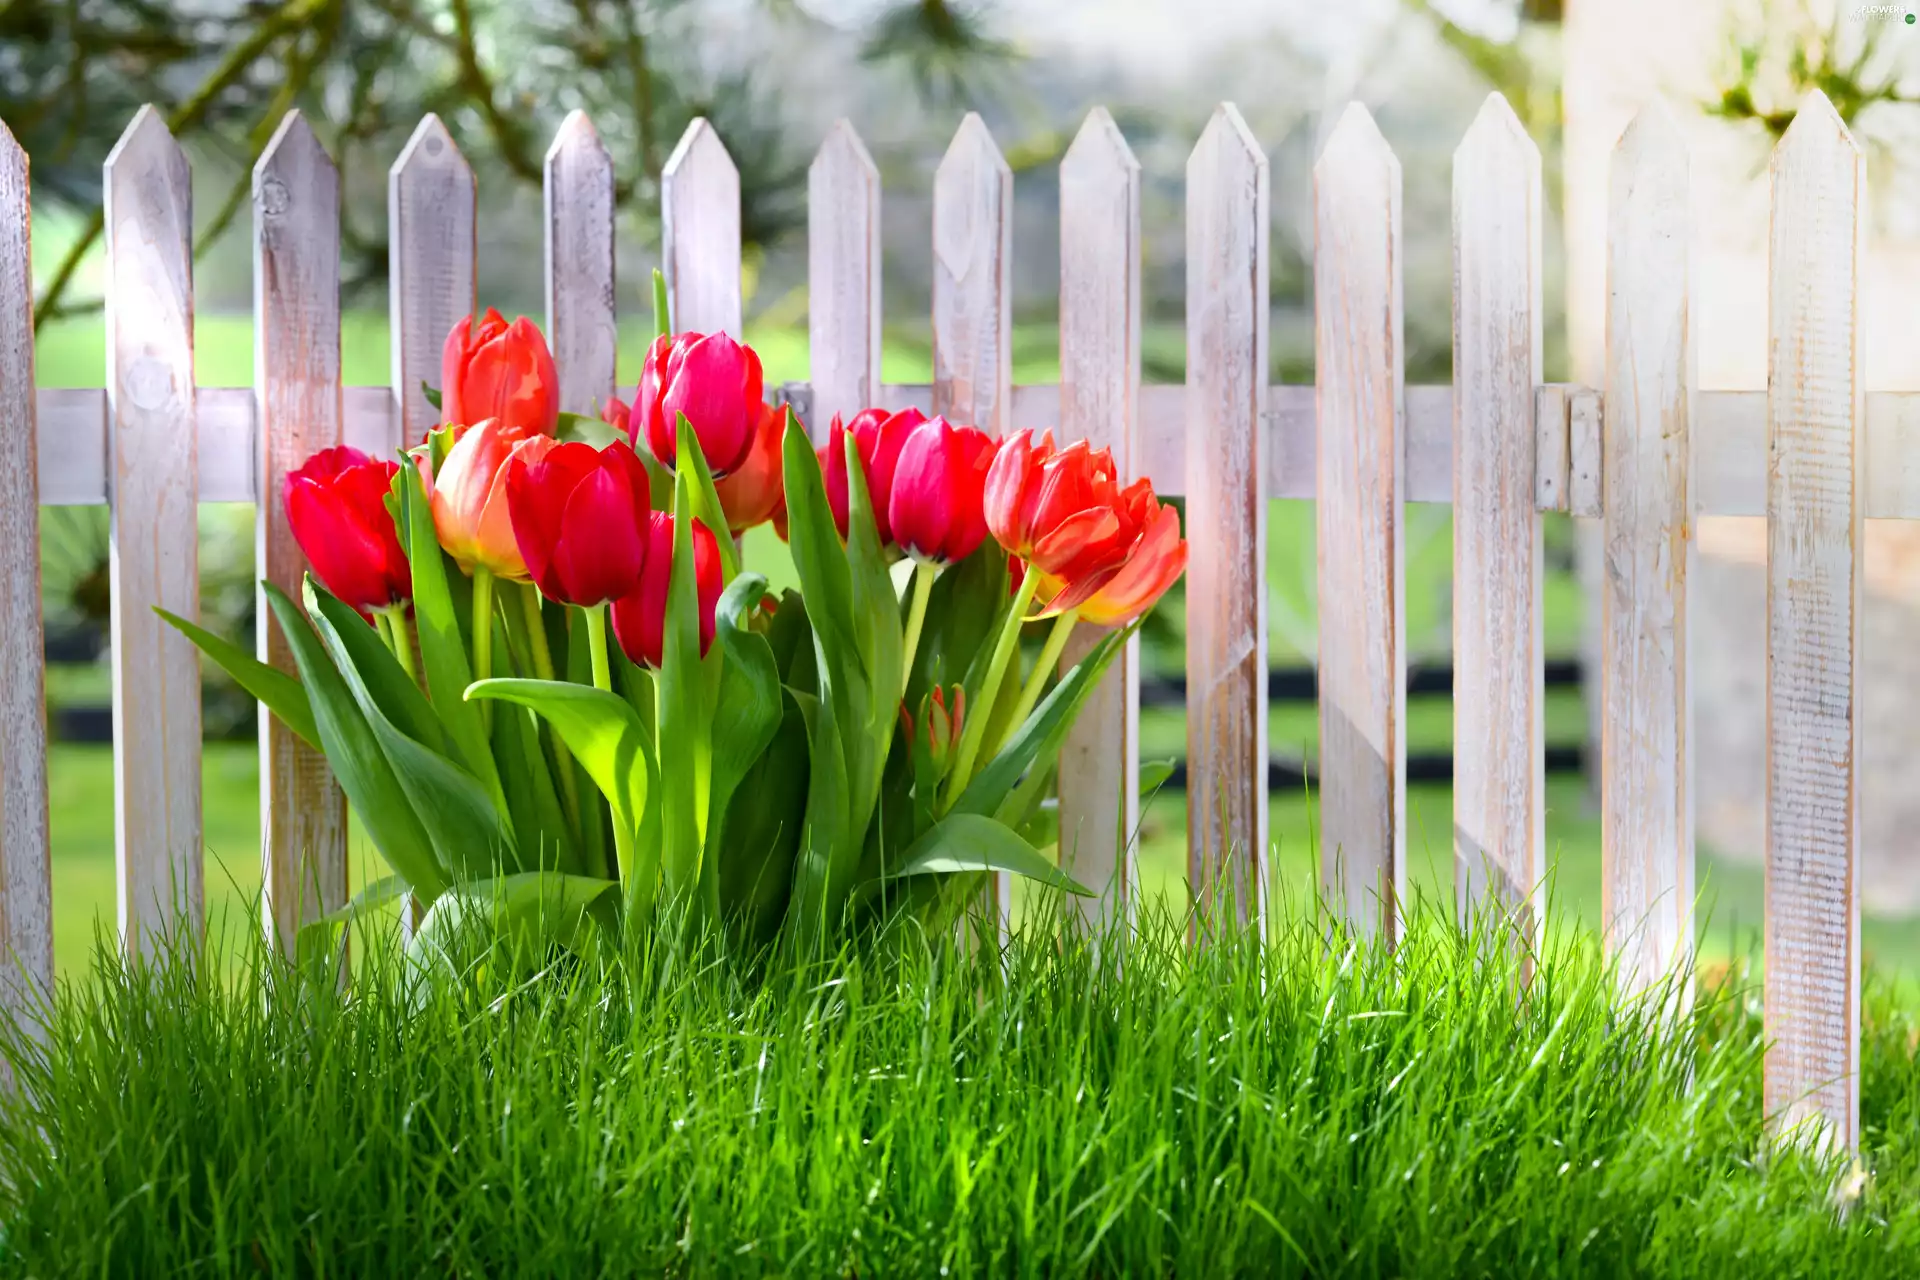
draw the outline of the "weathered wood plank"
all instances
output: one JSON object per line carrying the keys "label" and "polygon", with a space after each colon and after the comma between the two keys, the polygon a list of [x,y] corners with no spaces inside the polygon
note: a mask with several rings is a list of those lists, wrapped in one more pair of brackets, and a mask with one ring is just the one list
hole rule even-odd
{"label": "weathered wood plank", "polygon": [[739,173],[711,122],[699,117],[690,123],[662,172],[663,254],[673,327],[678,331],[725,332],[739,339],[742,333],[740,199]]}
{"label": "weathered wood plank", "polygon": [[1568,422],[1569,462],[1567,511],[1575,517],[1600,518],[1604,510],[1602,459],[1602,406],[1600,392],[1590,388],[1574,386],[1566,389]]}
{"label": "weathered wood plank", "polygon": [[933,214],[933,412],[1000,436],[1012,429],[1011,410],[1011,172],[980,116],[967,114],[935,173]]}
{"label": "weathered wood plank", "polygon": [[[286,115],[253,172],[255,377],[257,394],[256,561],[262,577],[298,599],[307,563],[292,533],[281,493],[283,477],[314,453],[342,443],[339,289],[339,186],[336,168],[297,110]],[[346,804],[323,755],[300,741],[276,716],[259,716],[263,915],[273,944],[291,958],[299,927],[345,904],[348,895]],[[256,602],[256,649],[261,660],[292,675],[296,670],[291,649],[271,614],[263,590]]]}
{"label": "weathered wood plank", "polygon": [[808,182],[810,367],[812,399],[807,427],[817,443],[826,442],[835,415],[848,419],[873,403],[879,389],[882,330],[880,188],[878,171],[852,124],[843,118],[834,126],[810,165]]}
{"label": "weathered wood plank", "polygon": [[0,469],[0,1012],[18,1016],[28,1011],[35,993],[50,993],[53,977],[47,753],[38,530],[38,485],[29,160],[4,123],[0,123],[0,457],[8,460]]}
{"label": "weathered wood plank", "polygon": [[[1011,415],[1011,172],[979,115],[966,115],[936,171],[933,196],[932,411],[956,423],[974,425],[996,436],[1013,430]],[[1012,882],[1008,873],[993,873],[989,887],[990,907],[1004,933],[1010,925]]]}
{"label": "weathered wood plank", "polygon": [[416,446],[441,419],[421,387],[440,385],[442,351],[453,325],[476,309],[476,192],[473,172],[437,115],[426,114],[389,172],[390,301],[393,423],[387,449]]}
{"label": "weathered wood plank", "polygon": [[[1610,180],[1604,470],[1609,482],[1603,517],[1601,781],[1604,932],[1627,991],[1639,992],[1691,967],[1695,873],[1687,594],[1694,556],[1688,480],[1697,351],[1693,333],[1690,167],[1684,142],[1671,115],[1657,103],[1639,112],[1615,149]],[[1675,989],[1677,1008],[1690,1003],[1690,981]]]}
{"label": "weathered wood plank", "polygon": [[1537,388],[1535,399],[1536,472],[1535,505],[1540,511],[1566,511],[1569,505],[1570,459],[1570,394],[1573,389],[1563,384],[1546,384]]}
{"label": "weathered wood plank", "polygon": [[544,160],[544,189],[547,328],[560,382],[560,410],[592,417],[614,395],[617,352],[614,175],[611,159],[585,111],[575,109],[565,118]]}
{"label": "weathered wood plank", "polygon": [[1860,743],[1862,396],[1858,305],[1865,210],[1865,163],[1859,149],[1825,96],[1810,93],[1772,156],[1769,305],[1768,486],[1768,740],[1765,1031],[1765,1107],[1779,1132],[1822,1138],[1848,1150],[1858,1143]]}
{"label": "weathered wood plank", "polygon": [[[1098,107],[1088,117],[1061,163],[1060,422],[1063,439],[1085,438],[1111,450],[1122,478],[1131,478],[1139,462],[1137,401],[1140,376],[1140,166],[1108,112]],[[1136,881],[1133,835],[1138,823],[1139,642],[1136,635],[1090,695],[1063,746],[1058,771],[1060,865],[1100,896],[1070,899],[1088,921],[1128,919]],[[1088,623],[1077,628],[1060,663],[1064,673],[1106,634]]]}
{"label": "weathered wood plank", "polygon": [[199,663],[193,645],[154,614],[156,605],[189,618],[198,616],[196,453],[193,333],[191,177],[187,160],[154,108],[144,105],[107,158],[104,175],[107,276],[105,321],[111,505],[110,562],[118,924],[128,954],[152,954],[179,922],[196,931],[203,927]]}
{"label": "weathered wood plank", "polygon": [[1406,887],[1404,480],[1402,227],[1400,165],[1365,107],[1356,101],[1345,110],[1314,169],[1317,438],[1317,563],[1321,877],[1323,889],[1356,931],[1393,942],[1399,934]]}
{"label": "weathered wood plank", "polygon": [[1545,867],[1541,527],[1534,499],[1537,478],[1533,395],[1540,378],[1542,341],[1540,164],[1538,151],[1503,97],[1492,94],[1455,154],[1453,185],[1454,273],[1454,826],[1456,899],[1461,916],[1497,910],[1529,941],[1537,938],[1543,922],[1539,896]]}
{"label": "weathered wood plank", "polygon": [[1232,104],[1217,108],[1187,164],[1187,512],[1190,552],[1187,592],[1189,879],[1197,898],[1196,931],[1221,912],[1264,928],[1267,895],[1266,522],[1263,410],[1267,383],[1269,178],[1266,157]]}

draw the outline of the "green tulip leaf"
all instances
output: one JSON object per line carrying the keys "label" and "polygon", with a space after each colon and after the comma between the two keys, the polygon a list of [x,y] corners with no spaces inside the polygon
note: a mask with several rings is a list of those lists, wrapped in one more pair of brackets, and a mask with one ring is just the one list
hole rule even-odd
{"label": "green tulip leaf", "polygon": [[332,929],[349,924],[374,911],[405,896],[412,890],[402,875],[390,874],[367,885],[346,904],[300,927],[297,937],[302,945],[307,945],[310,939],[328,937]]}
{"label": "green tulip leaf", "polygon": [[303,583],[303,604],[340,672],[348,677],[350,688],[356,678],[380,711],[402,731],[443,755],[451,748],[445,730],[412,677],[407,674],[387,646],[351,607],[330,594],[308,573]]}
{"label": "green tulip leaf", "polygon": [[516,964],[540,964],[553,946],[579,952],[588,936],[584,931],[595,916],[611,924],[610,897],[619,885],[613,880],[534,870],[465,883],[451,889],[434,903],[408,941],[406,954],[417,977],[456,980],[465,976],[503,944]]}
{"label": "green tulip leaf", "polygon": [[715,482],[697,434],[683,412],[677,415],[676,454],[678,476],[688,484],[693,503],[692,512],[716,537],[721,558],[723,581],[729,583],[740,573],[739,551],[731,536],[730,525],[717,493]]}
{"label": "green tulip leaf", "polygon": [[492,679],[475,683],[466,693],[469,698],[498,700],[530,709],[548,722],[613,809],[615,820],[637,833],[648,798],[647,734],[632,706],[618,695],[586,685],[567,682],[524,679]]}
{"label": "green tulip leaf", "polygon": [[681,449],[674,512],[673,558],[663,627],[662,660],[657,687],[658,742],[674,746],[660,753],[662,840],[661,884],[671,898],[692,895],[699,886],[712,767],[711,708],[708,673],[701,663],[698,589],[692,532],[690,460],[697,455],[697,445]]}
{"label": "green tulip leaf", "polygon": [[1001,871],[1017,874],[1079,896],[1092,896],[1092,892],[1059,869],[1013,829],[993,819],[974,814],[956,813],[939,822],[907,851],[893,880],[922,875]]}
{"label": "green tulip leaf", "polygon": [[718,868],[723,919],[736,923],[751,947],[771,942],[788,905],[804,825],[809,773],[808,727],[800,696],[787,691],[781,698],[782,715],[770,744],[758,757],[734,793],[725,817],[725,855]]}
{"label": "green tulip leaf", "polygon": [[155,613],[182,633],[303,741],[316,750],[323,750],[308,693],[299,680],[260,661],[241,647],[167,610],[155,607]]}

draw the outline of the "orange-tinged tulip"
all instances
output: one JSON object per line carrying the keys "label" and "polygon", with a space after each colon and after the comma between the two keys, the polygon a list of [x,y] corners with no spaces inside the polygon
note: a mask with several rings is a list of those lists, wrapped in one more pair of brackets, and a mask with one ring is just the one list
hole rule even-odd
{"label": "orange-tinged tulip", "polygon": [[453,443],[436,474],[430,474],[426,459],[418,458],[439,542],[468,574],[483,568],[498,577],[518,581],[529,581],[528,569],[520,551],[511,518],[507,493],[508,464],[511,459],[530,465],[541,460],[558,442],[549,435],[524,436],[494,419],[454,429]]}
{"label": "orange-tinged tulip", "polygon": [[441,421],[462,426],[493,418],[512,433],[553,435],[559,416],[559,385],[554,362],[545,338],[535,323],[523,316],[509,323],[491,307],[477,321],[470,315],[453,326],[442,349]]}
{"label": "orange-tinged tulip", "polygon": [[1048,603],[1046,613],[1064,612],[1088,599],[1119,571],[1138,535],[1138,528],[1129,523],[1109,450],[1094,450],[1083,440],[1057,451],[1048,432],[1037,441],[1024,429],[1003,443],[986,477],[984,502],[987,526],[1004,548],[1047,578],[1060,581],[1059,593]]}
{"label": "orange-tinged tulip", "polygon": [[731,530],[736,536],[773,518],[777,511],[784,511],[784,491],[782,450],[786,421],[786,409],[768,405],[763,412],[752,447],[744,463],[733,473],[716,482],[715,489]]}
{"label": "orange-tinged tulip", "polygon": [[1078,606],[1079,618],[1101,625],[1121,627],[1148,611],[1181,575],[1187,564],[1188,546],[1181,537],[1178,511],[1160,503],[1144,478],[1128,488],[1123,496],[1128,523],[1142,530],[1121,570]]}

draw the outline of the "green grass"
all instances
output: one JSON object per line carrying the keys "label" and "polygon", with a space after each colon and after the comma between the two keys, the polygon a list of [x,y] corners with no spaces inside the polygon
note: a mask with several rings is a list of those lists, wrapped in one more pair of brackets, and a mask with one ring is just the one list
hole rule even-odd
{"label": "green grass", "polygon": [[1611,998],[1612,982],[1585,945],[1550,958],[1524,997],[1510,955],[1427,911],[1396,956],[1341,945],[1305,919],[1264,950],[1236,936],[1191,959],[1164,918],[1127,949],[1123,978],[1078,945],[1015,948],[1004,981],[997,962],[907,940],[897,957],[756,979],[726,962],[693,965],[657,954],[608,973],[577,964],[406,994],[393,966],[364,963],[346,999],[328,981],[302,992],[272,964],[204,965],[238,980],[213,984],[176,965],[64,990],[44,1045],[5,1044],[25,1087],[0,1100],[0,1265],[8,1274],[911,1275],[1912,1275],[1920,1264],[1920,1024],[1876,993],[1867,1004],[1861,1111],[1868,1176],[1834,1207],[1841,1168],[1762,1141],[1758,1012],[1747,990],[1712,989],[1678,1031]]}

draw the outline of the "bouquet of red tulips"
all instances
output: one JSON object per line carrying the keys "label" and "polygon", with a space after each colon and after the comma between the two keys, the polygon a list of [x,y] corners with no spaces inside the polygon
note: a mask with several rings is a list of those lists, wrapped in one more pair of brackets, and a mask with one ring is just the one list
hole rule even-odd
{"label": "bouquet of red tulips", "polygon": [[[284,478],[288,520],[312,567],[300,604],[268,586],[269,603],[297,661],[297,681],[178,618],[172,620],[298,734],[322,752],[394,875],[360,894],[331,924],[406,892],[428,907],[412,945],[430,949],[459,921],[481,915],[568,945],[674,907],[748,945],[823,943],[909,915],[931,922],[958,911],[981,873],[1003,869],[1082,893],[1034,843],[1063,735],[1135,621],[1178,578],[1186,561],[1177,518],[1144,480],[1122,487],[1107,453],[1019,433],[1004,442],[911,409],[836,421],[818,454],[790,411],[765,406],[758,356],[726,335],[664,332],[649,352],[633,406],[608,404],[603,446],[572,438],[585,424],[559,413],[554,364],[538,327],[491,312],[449,334],[439,395],[444,425],[398,463],[331,448]],[[772,596],[765,578],[742,568],[735,536],[769,520],[788,538],[800,588]],[[1081,618],[1114,628],[1069,673],[1051,678],[1069,631]],[[1025,622],[1054,619],[1042,653],[1024,674],[1018,643]]]}

